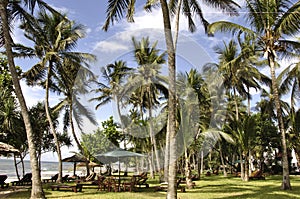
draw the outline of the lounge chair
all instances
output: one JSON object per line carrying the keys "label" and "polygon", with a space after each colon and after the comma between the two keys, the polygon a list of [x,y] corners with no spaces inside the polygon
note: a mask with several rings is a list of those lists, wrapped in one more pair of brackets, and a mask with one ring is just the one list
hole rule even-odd
{"label": "lounge chair", "polygon": [[[161,183],[161,185],[156,187],[155,186],[155,191],[166,191],[168,187],[168,183],[166,181],[165,183]],[[181,190],[181,192],[186,192],[185,187],[180,185],[181,181],[182,181],[180,177],[177,181],[176,186],[176,188]]]}
{"label": "lounge chair", "polygon": [[68,182],[68,179],[69,175],[68,174],[62,177],[62,182]]}
{"label": "lounge chair", "polygon": [[263,174],[261,170],[256,170],[258,171],[254,171],[251,175],[250,177],[249,175],[249,179],[250,179],[265,180],[265,176]]}
{"label": "lounge chair", "polygon": [[5,183],[5,180],[9,177],[6,175],[0,175],[0,182],[1,188],[7,188],[9,185],[9,183]]}
{"label": "lounge chair", "polygon": [[148,172],[145,172],[143,173],[142,174],[137,176],[137,180],[136,185],[140,187],[143,186],[145,186],[147,189],[149,186],[149,184],[145,182],[148,180],[147,173]]}
{"label": "lounge chair", "polygon": [[52,182],[56,182],[56,181],[58,178],[58,173],[56,174],[49,179],[43,179],[44,184],[45,183]]}
{"label": "lounge chair", "polygon": [[22,179],[18,181],[14,181],[10,183],[12,183],[12,186],[18,186],[27,185],[31,185],[32,183],[32,179],[31,181],[32,175],[32,173],[26,173]]}
{"label": "lounge chair", "polygon": [[75,182],[77,183],[86,182],[91,182],[95,181],[96,173],[92,172],[90,175],[85,178],[76,180]]}

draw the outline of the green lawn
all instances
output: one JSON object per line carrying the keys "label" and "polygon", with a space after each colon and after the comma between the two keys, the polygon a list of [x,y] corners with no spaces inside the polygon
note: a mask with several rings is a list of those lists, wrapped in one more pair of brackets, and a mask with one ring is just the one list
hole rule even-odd
{"label": "green lawn", "polygon": [[[178,198],[185,199],[212,199],[216,198],[237,199],[241,198],[243,199],[250,198],[279,199],[300,198],[300,176],[291,176],[291,181],[293,190],[289,191],[284,191],[280,190],[281,176],[271,176],[266,178],[266,180],[255,180],[247,182],[242,182],[239,178],[231,177],[225,178],[221,176],[211,176],[209,177],[204,177],[200,180],[196,182],[196,186],[194,189],[186,190],[186,193],[178,192]],[[70,191],[52,191],[46,184],[44,190],[47,198],[59,198],[82,199],[80,198],[89,199],[93,199],[97,198],[106,199],[121,199],[136,198],[140,199],[155,198],[165,198],[166,192],[155,192],[153,187],[158,185],[156,181],[152,180],[150,183],[150,188],[143,188],[136,192],[123,192],[117,193],[111,192],[99,191],[95,188],[83,188],[83,192],[74,193]],[[30,194],[30,191],[24,191],[9,195],[9,198],[29,198]]]}

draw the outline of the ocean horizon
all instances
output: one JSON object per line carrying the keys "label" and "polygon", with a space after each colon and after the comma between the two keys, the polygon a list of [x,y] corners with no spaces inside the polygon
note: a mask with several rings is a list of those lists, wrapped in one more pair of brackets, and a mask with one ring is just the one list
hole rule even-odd
{"label": "ocean horizon", "polygon": [[[9,182],[17,180],[16,169],[14,164],[14,160],[9,158],[0,158],[0,175],[7,175],[8,177],[7,181],[5,182]],[[57,173],[58,173],[58,162],[48,161],[41,161],[41,177],[42,179],[47,178],[49,178]],[[71,176],[73,175],[74,164],[70,162],[63,162],[63,175],[67,175],[67,174]],[[31,172],[30,161],[28,160],[24,160],[24,165],[25,173],[29,173]],[[80,176],[85,175],[86,171],[85,172],[85,167],[76,167],[76,175]],[[21,164],[22,163],[18,164],[18,171],[21,178],[22,178],[22,168]]]}

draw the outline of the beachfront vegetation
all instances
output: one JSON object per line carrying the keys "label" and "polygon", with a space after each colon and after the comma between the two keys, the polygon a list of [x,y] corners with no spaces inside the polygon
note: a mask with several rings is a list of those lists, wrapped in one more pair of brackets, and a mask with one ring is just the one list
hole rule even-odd
{"label": "beachfront vegetation", "polygon": [[[167,51],[161,51],[156,48],[157,41],[150,41],[148,37],[137,39],[132,37],[132,52],[136,66],[127,66],[125,60],[117,60],[101,69],[107,83],[101,79],[97,80],[88,68],[95,59],[94,55],[76,51],[77,43],[84,35],[83,27],[70,20],[64,15],[54,11],[41,0],[15,2],[8,6],[9,1],[0,2],[0,10],[3,35],[1,39],[5,41],[6,57],[1,60],[1,77],[0,125],[1,140],[19,149],[22,154],[16,154],[22,158],[29,151],[33,175],[32,198],[38,197],[43,198],[38,162],[38,156],[55,144],[59,165],[59,183],[62,179],[62,165],[60,148],[63,144],[58,135],[58,113],[64,113],[64,126],[65,144],[71,144],[66,134],[69,126],[80,153],[88,159],[109,150],[112,146],[95,146],[94,142],[88,142],[95,136],[103,136],[117,147],[125,143],[126,149],[148,154],[142,165],[150,169],[151,178],[159,174],[159,180],[169,181],[167,198],[177,198],[176,177],[178,173],[186,178],[188,188],[192,188],[192,180],[202,175],[235,173],[240,174],[242,181],[248,181],[252,171],[259,170],[271,174],[282,174],[282,189],[291,189],[289,174],[299,169],[300,157],[299,142],[300,138],[299,123],[299,63],[292,63],[288,58],[293,58],[299,62],[300,44],[296,37],[300,30],[300,4],[282,0],[247,0],[245,6],[248,26],[221,21],[209,25],[203,16],[198,1],[170,1],[169,7],[166,0],[157,1],[147,1],[145,8],[150,11],[153,5],[160,4],[163,13],[165,36]],[[196,30],[190,17],[193,12],[200,14],[201,21],[210,35],[216,32],[232,32],[235,37],[214,48],[218,58],[212,63],[203,63],[204,71],[191,70],[176,74],[176,37],[174,42],[171,30],[170,16],[177,15],[177,25],[181,6],[188,19],[191,32]],[[84,95],[90,91],[94,92],[99,96],[90,100],[99,102],[95,109],[101,109],[103,105],[113,100],[117,105],[119,124],[115,124],[112,117],[102,123],[104,130],[99,129],[90,136],[81,126],[82,116],[86,117],[95,125],[97,119],[77,100],[78,94]],[[23,5],[33,9],[35,5],[30,3],[39,2],[53,13],[43,11],[28,13],[23,12],[21,28],[26,36],[34,45],[30,47],[12,43],[9,28],[13,11],[21,8],[16,5]],[[126,12],[128,21],[133,22],[135,2],[108,0],[106,23],[103,28],[106,32],[111,24],[123,17],[123,12]],[[206,197],[218,197],[216,191],[210,195],[205,192],[197,193],[193,193],[217,183],[231,191],[235,189],[227,186],[237,186],[235,193],[245,188],[244,184],[238,185],[237,179],[220,178],[223,182],[214,177],[198,181],[197,187],[185,193],[187,197],[201,197],[206,193]],[[42,86],[45,90],[45,101],[28,110],[19,83],[20,78],[26,79],[30,86]],[[26,72],[16,71],[13,56],[28,58],[37,57],[39,62]],[[272,192],[276,177],[271,177],[265,182],[245,182],[250,186],[248,194],[260,189]],[[237,16],[238,6],[232,1],[220,1],[216,3],[208,2],[213,6]],[[49,107],[49,92],[65,95],[63,100],[57,106]],[[251,110],[252,89],[262,91],[254,110]],[[291,64],[278,75],[274,72],[282,65],[281,59]],[[81,144],[74,129],[74,119],[83,135]],[[47,197],[68,197],[58,192],[50,192],[45,188]],[[167,64],[169,71],[168,77],[161,76],[161,67]],[[291,150],[295,151],[298,165],[291,165]],[[259,67],[270,67],[270,74],[262,74]],[[51,140],[42,139],[52,133],[53,143],[47,144]],[[15,136],[20,137],[22,142],[16,142]],[[44,115],[40,110],[44,104]],[[32,127],[31,122],[40,124]],[[226,189],[219,194],[228,193]],[[17,105],[15,95],[19,101]]]}

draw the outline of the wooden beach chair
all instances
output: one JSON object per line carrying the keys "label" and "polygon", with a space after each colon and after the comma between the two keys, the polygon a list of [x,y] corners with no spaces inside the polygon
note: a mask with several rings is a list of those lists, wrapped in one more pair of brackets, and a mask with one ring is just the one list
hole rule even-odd
{"label": "wooden beach chair", "polygon": [[9,177],[6,175],[0,175],[0,182],[1,188],[7,188],[9,185],[9,183],[5,183],[5,180]]}
{"label": "wooden beach chair", "polygon": [[32,173],[26,173],[22,179],[18,181],[14,181],[10,183],[12,183],[12,186],[18,186],[27,185],[31,185],[32,183],[32,179],[31,181],[32,175]]}
{"label": "wooden beach chair", "polygon": [[250,177],[249,175],[249,179],[253,180],[254,179],[261,180],[265,180],[265,176],[263,174],[261,170],[256,170],[258,171],[254,171],[251,175]]}

